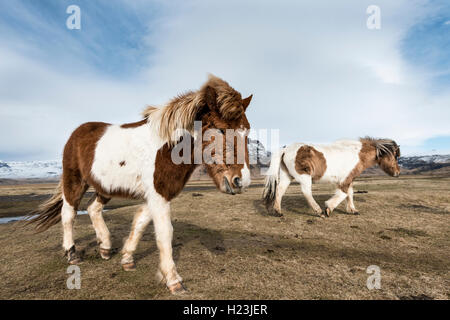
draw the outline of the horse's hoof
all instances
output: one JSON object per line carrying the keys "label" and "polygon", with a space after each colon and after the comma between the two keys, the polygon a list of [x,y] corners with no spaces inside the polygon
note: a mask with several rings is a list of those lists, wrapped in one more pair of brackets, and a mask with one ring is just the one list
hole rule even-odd
{"label": "horse's hoof", "polygon": [[329,217],[331,213],[331,209],[327,207],[323,212],[323,214],[327,215],[325,216],[328,217]]}
{"label": "horse's hoof", "polygon": [[122,267],[124,271],[135,271],[136,269],[136,265],[133,260],[133,262],[129,262],[129,263],[122,264]]}
{"label": "horse's hoof", "polygon": [[82,259],[76,251],[75,246],[74,244],[70,249],[65,252],[65,256],[67,257],[68,261],[69,264],[73,265],[80,264],[82,261]]}
{"label": "horse's hoof", "polygon": [[276,217],[283,217],[284,216],[281,212],[277,211],[274,211],[272,215]]}
{"label": "horse's hoof", "polygon": [[83,260],[79,257],[75,257],[69,260],[68,261],[69,264],[72,265],[76,265],[81,264]]}
{"label": "horse's hoof", "polygon": [[361,214],[357,211],[352,214],[356,215],[360,215]]}
{"label": "horse's hoof", "polygon": [[171,294],[176,295],[184,294],[187,291],[185,287],[182,282],[179,282],[175,284],[168,287],[169,290]]}
{"label": "horse's hoof", "polygon": [[111,257],[111,249],[106,249],[100,248],[99,251],[102,258],[102,259],[106,260],[109,260]]}

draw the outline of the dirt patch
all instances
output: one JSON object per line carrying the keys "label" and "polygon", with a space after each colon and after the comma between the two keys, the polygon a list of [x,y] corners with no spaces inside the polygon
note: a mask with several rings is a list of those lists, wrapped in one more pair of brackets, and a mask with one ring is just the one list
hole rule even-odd
{"label": "dirt patch", "polygon": [[430,207],[418,204],[403,204],[398,206],[399,209],[405,209],[410,210],[414,212],[423,212],[437,214],[450,214],[450,211],[445,210],[437,208]]}
{"label": "dirt patch", "polygon": [[424,294],[419,294],[421,295],[417,295],[403,296],[397,297],[401,300],[433,300],[433,298]]}
{"label": "dirt patch", "polygon": [[413,237],[417,237],[417,236],[421,237],[425,237],[429,236],[426,232],[419,230],[414,230],[403,228],[390,228],[388,230],[405,235]]}

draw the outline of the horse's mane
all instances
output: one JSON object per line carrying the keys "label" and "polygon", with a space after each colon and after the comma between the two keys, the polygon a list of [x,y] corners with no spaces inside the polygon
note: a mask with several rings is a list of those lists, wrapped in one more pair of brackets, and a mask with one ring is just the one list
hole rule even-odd
{"label": "horse's mane", "polygon": [[365,137],[360,139],[362,143],[363,142],[366,142],[374,146],[376,150],[376,154],[377,158],[379,158],[385,155],[390,155],[395,157],[399,157],[400,155],[400,149],[396,142],[394,140],[390,139],[378,139],[370,137]]}
{"label": "horse's mane", "polygon": [[169,142],[169,144],[173,144],[177,142],[183,134],[182,129],[186,130],[192,134],[194,123],[196,116],[201,109],[206,106],[206,94],[207,88],[213,88],[215,92],[217,104],[221,115],[223,119],[228,120],[235,119],[244,113],[242,106],[242,101],[240,93],[233,89],[228,83],[221,79],[210,74],[208,80],[199,91],[190,91],[174,98],[162,108],[157,108],[153,106],[148,106],[142,113],[143,117],[156,126],[159,126],[159,133],[161,138]]}

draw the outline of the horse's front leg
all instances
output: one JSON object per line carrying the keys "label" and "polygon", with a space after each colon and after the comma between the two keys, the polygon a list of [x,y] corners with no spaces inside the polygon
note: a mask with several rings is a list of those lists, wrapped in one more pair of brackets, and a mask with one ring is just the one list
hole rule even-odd
{"label": "horse's front leg", "polygon": [[185,289],[182,283],[182,278],[178,275],[172,254],[172,247],[173,229],[170,216],[170,206],[169,202],[162,198],[160,198],[156,201],[152,201],[152,205],[151,210],[153,218],[157,244],[160,254],[160,266],[157,275],[158,280],[162,281],[164,280],[171,293],[176,294],[183,293]]}

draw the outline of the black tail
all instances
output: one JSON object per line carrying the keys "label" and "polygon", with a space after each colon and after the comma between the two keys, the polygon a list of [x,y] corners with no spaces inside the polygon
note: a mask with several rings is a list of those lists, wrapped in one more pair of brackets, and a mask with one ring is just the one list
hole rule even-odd
{"label": "black tail", "polygon": [[49,199],[40,205],[36,210],[32,211],[29,215],[30,217],[27,221],[25,225],[36,223],[35,229],[37,233],[45,231],[54,225],[60,222],[61,218],[61,211],[63,203],[62,194],[62,183],[60,182],[57,187],[53,196]]}

